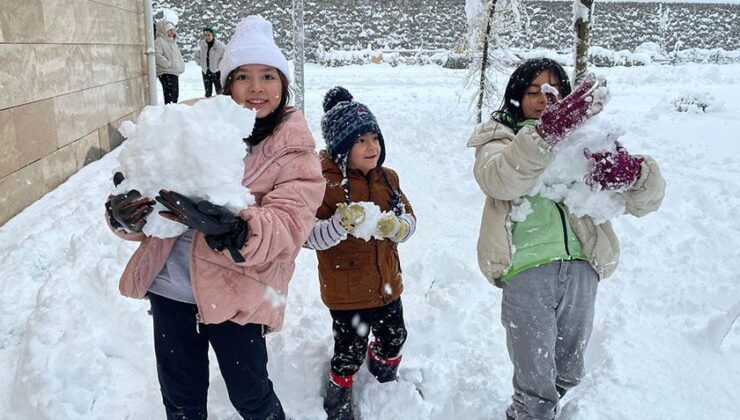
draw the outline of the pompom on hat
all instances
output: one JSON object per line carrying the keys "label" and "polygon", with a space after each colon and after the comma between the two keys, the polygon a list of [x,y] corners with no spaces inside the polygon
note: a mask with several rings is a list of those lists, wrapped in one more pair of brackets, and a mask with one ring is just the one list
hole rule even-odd
{"label": "pompom on hat", "polygon": [[287,59],[277,46],[273,37],[273,27],[271,23],[259,15],[252,15],[245,18],[236,26],[234,34],[226,47],[219,69],[221,73],[220,78],[223,86],[229,74],[238,67],[249,64],[257,64],[275,67],[290,81],[289,68]]}
{"label": "pompom on hat", "polygon": [[329,90],[324,97],[323,106],[325,113],[321,121],[322,134],[326,143],[327,152],[335,162],[341,165],[346,165],[346,159],[351,149],[360,136],[369,132],[377,133],[380,142],[381,150],[378,162],[378,166],[383,164],[386,152],[382,133],[375,117],[366,105],[354,101],[349,91],[340,85]]}
{"label": "pompom on hat", "polygon": [[353,97],[348,90],[340,86],[336,86],[328,91],[325,95],[322,107],[325,113],[332,109],[336,105],[340,102],[346,101],[348,102],[353,100]]}

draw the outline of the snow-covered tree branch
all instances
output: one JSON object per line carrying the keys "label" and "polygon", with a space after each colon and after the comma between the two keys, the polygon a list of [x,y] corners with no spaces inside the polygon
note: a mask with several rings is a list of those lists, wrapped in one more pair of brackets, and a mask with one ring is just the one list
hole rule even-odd
{"label": "snow-covered tree branch", "polygon": [[575,85],[579,84],[584,78],[587,71],[588,57],[588,51],[590,40],[594,4],[594,0],[574,0],[573,9],[573,14],[575,34],[575,67],[573,81]]}

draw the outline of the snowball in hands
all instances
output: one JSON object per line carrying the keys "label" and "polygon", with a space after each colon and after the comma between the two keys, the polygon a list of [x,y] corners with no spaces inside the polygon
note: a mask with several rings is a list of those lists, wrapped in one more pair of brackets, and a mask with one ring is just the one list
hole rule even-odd
{"label": "snowball in hands", "polygon": [[382,217],[384,213],[377,204],[370,202],[366,202],[355,202],[364,208],[365,216],[362,222],[357,225],[351,235],[364,240],[367,241],[374,237],[377,239],[385,239],[377,232],[377,226],[378,220]]}
{"label": "snowball in hands", "polygon": [[[589,171],[589,161],[584,157],[583,149],[588,148],[593,151],[613,150],[614,141],[624,133],[617,121],[613,122],[601,115],[591,119],[581,127],[570,133],[568,139],[557,146],[557,154],[538,179],[533,189],[528,195],[532,196],[539,194],[554,201],[563,202],[569,209],[571,213],[579,217],[586,215],[591,216],[597,225],[625,213],[625,199],[619,192],[604,190],[593,191],[585,182],[585,178]],[[515,221],[524,221],[531,210],[526,199],[515,204],[511,211],[516,215]]]}
{"label": "snowball in hands", "polygon": [[[127,139],[123,144],[119,159],[120,166],[112,172],[121,171],[126,179],[115,189],[114,194],[124,193],[131,189],[137,189],[144,196],[154,198],[160,189],[175,191],[196,200],[205,199],[215,204],[224,206],[236,214],[242,209],[255,203],[249,189],[241,185],[245,170],[244,161],[248,149],[242,139],[248,137],[253,129],[256,113],[237,104],[229,96],[219,95],[214,98],[199,101],[193,106],[174,104],[146,107],[135,124],[126,121],[119,130]],[[165,208],[158,203],[143,229],[144,234],[164,238],[177,236],[188,230],[185,225],[164,218],[157,213]]]}

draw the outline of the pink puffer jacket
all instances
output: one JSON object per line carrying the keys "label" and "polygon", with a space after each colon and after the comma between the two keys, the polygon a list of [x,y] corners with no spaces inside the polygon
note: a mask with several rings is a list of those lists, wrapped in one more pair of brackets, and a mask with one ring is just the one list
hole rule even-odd
{"label": "pink puffer jacket", "polygon": [[[272,136],[253,148],[245,161],[246,170],[242,183],[250,189],[256,200],[256,204],[241,211],[240,216],[248,223],[249,233],[245,246],[241,250],[246,262],[236,264],[227,251],[218,252],[209,248],[201,232],[195,232],[190,260],[190,274],[194,293],[202,323],[215,324],[230,320],[242,325],[251,323],[267,325],[268,331],[278,331],[282,326],[289,282],[295,269],[295,260],[313,225],[316,211],[323,199],[325,184],[312,135],[302,114],[291,107],[287,113],[283,122]],[[119,289],[124,296],[142,299],[165,263],[177,238],[163,239],[113,230],[116,234],[124,239],[141,241],[140,246],[130,259],[120,280]]]}

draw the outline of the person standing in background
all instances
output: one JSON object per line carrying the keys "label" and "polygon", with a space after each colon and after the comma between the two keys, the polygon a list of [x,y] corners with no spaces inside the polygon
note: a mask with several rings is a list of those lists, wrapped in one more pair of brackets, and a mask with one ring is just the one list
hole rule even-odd
{"label": "person standing in background", "polygon": [[196,52],[195,59],[198,64],[201,68],[206,97],[211,97],[214,85],[216,94],[221,94],[222,88],[220,81],[220,75],[219,66],[224,54],[225,48],[224,44],[220,40],[216,39],[216,33],[210,26],[203,28],[203,38],[199,42],[199,48]]}
{"label": "person standing in background", "polygon": [[157,78],[158,77],[162,86],[164,98],[164,104],[177,103],[179,94],[179,75],[184,72],[184,62],[180,51],[176,43],[176,29],[173,23],[166,20],[162,20],[157,23],[156,28],[157,36],[155,41]]}

